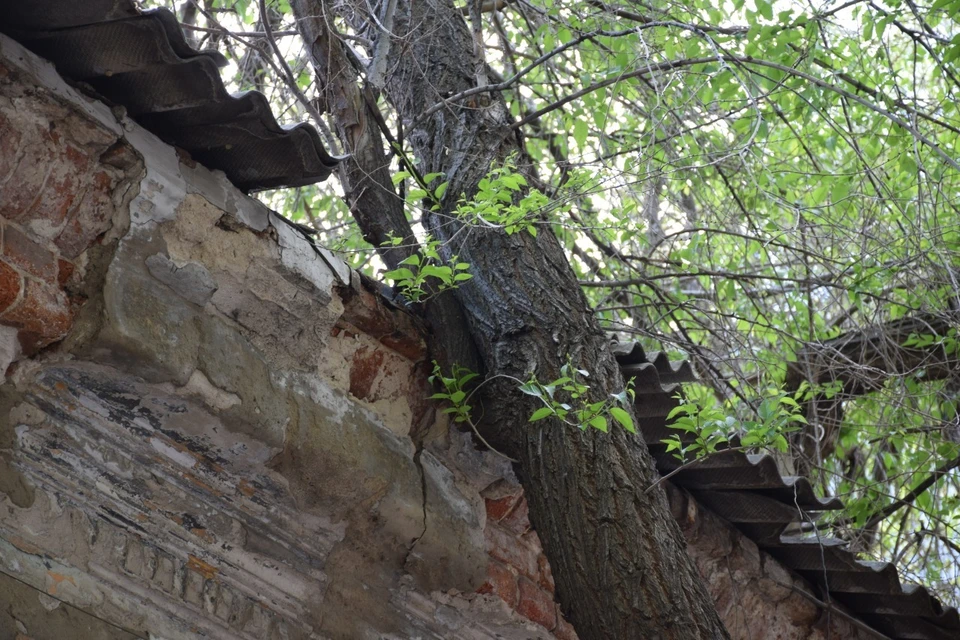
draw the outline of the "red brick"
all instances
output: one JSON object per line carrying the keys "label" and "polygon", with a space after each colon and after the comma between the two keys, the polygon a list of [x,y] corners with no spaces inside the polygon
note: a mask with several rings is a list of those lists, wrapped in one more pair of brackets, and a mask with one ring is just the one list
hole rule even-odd
{"label": "red brick", "polygon": [[0,261],[0,314],[7,310],[12,304],[16,302],[23,287],[22,276],[14,269],[4,262]]}
{"label": "red brick", "polygon": [[539,573],[538,582],[541,587],[551,594],[555,594],[555,585],[550,565],[545,555],[541,554],[538,558],[538,563]]}
{"label": "red brick", "polygon": [[83,190],[83,186],[90,162],[85,152],[69,145],[62,145],[57,148],[48,166],[41,196],[27,216],[21,218],[22,222],[30,220],[32,228],[52,238],[61,227],[68,213]]}
{"label": "red brick", "polygon": [[343,297],[344,310],[341,320],[352,325],[364,333],[378,340],[384,345],[410,360],[419,361],[423,359],[426,353],[426,347],[416,324],[409,315],[393,309],[383,304],[382,298],[366,287],[379,286],[372,283],[362,283],[357,287],[341,287],[340,292]]}
{"label": "red brick", "polygon": [[415,331],[412,327],[409,333],[399,330],[395,333],[383,336],[380,340],[381,344],[395,351],[406,358],[413,361],[418,361],[424,358],[426,354],[426,347],[424,342]]}
{"label": "red brick", "polygon": [[72,323],[72,311],[66,295],[57,287],[32,279],[27,279],[23,298],[20,303],[0,315],[0,323],[16,327],[27,335],[21,337],[21,343],[26,343],[38,349],[48,345],[64,337],[69,330]]}
{"label": "red brick", "polygon": [[2,253],[5,261],[20,268],[27,273],[51,282],[56,280],[58,272],[58,267],[55,254],[43,244],[26,235],[13,225],[7,224],[3,230]]}
{"label": "red brick", "polygon": [[579,639],[573,626],[563,618],[561,614],[558,611],[557,625],[552,634],[559,640],[579,640]]}
{"label": "red brick", "polygon": [[359,399],[368,399],[374,382],[383,367],[384,352],[380,350],[371,351],[366,347],[361,347],[354,354],[350,371],[350,394]]}
{"label": "red brick", "polygon": [[532,621],[537,623],[549,630],[553,629],[557,623],[557,616],[556,605],[552,596],[528,579],[521,577],[518,581],[520,600],[516,610],[521,615]]}
{"label": "red brick", "polygon": [[528,503],[524,497],[519,502],[516,507],[501,523],[505,528],[518,534],[524,534],[530,530],[529,513]]}
{"label": "red brick", "polygon": [[518,537],[494,524],[489,523],[485,529],[485,535],[489,554],[494,558],[517,570],[520,574],[536,580],[539,574],[538,563],[538,551],[533,549]]}
{"label": "red brick", "polygon": [[488,518],[497,521],[507,516],[514,508],[519,501],[523,499],[523,490],[521,486],[503,479],[499,479],[486,487],[480,492],[486,503]]}
{"label": "red brick", "polygon": [[11,167],[5,180],[0,182],[0,217],[15,219],[29,212],[40,198],[47,171],[56,156],[42,127],[35,127],[27,131],[21,131],[17,154],[13,155],[17,163],[15,167]]}
{"label": "red brick", "polygon": [[345,288],[340,292],[343,297],[344,311],[341,318],[370,336],[377,338],[395,331],[395,322],[390,310],[386,308],[378,296],[363,288],[357,288]]}
{"label": "red brick", "polygon": [[13,170],[16,165],[16,160],[18,156],[18,152],[22,137],[22,133],[14,123],[4,114],[0,112],[0,184],[4,183],[7,177]]}
{"label": "red brick", "polygon": [[93,177],[96,185],[88,188],[82,200],[70,213],[66,224],[56,239],[56,244],[66,259],[73,260],[89,247],[98,237],[110,228],[113,211],[113,205],[110,190],[111,185],[109,176],[103,171]]}
{"label": "red brick", "polygon": [[488,519],[494,521],[500,521],[511,512],[518,502],[518,496],[512,496],[508,495],[500,498],[489,498],[485,499],[486,514]]}
{"label": "red brick", "polygon": [[487,569],[487,578],[483,585],[477,590],[478,593],[485,594],[489,593],[498,596],[512,608],[514,608],[518,605],[519,593],[516,575],[507,567],[500,563],[493,561],[489,561]]}
{"label": "red brick", "polygon": [[526,543],[538,556],[542,554],[542,544],[536,531],[529,530],[520,536],[520,539]]}
{"label": "red brick", "polygon": [[58,259],[58,276],[57,280],[61,287],[63,287],[75,271],[75,265],[67,260]]}

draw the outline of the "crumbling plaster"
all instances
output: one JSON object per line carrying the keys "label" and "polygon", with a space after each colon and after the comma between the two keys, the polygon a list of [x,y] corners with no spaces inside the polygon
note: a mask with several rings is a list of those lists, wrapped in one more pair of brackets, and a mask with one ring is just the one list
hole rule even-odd
{"label": "crumbling plaster", "polygon": [[[1,570],[48,595],[137,634],[169,638],[216,637],[549,637],[545,630],[513,613],[496,596],[475,594],[487,576],[483,502],[474,486],[444,464],[440,442],[433,452],[419,452],[413,436],[437,426],[427,401],[422,343],[410,320],[388,307],[357,314],[357,323],[405,330],[368,333],[352,324],[343,299],[369,296],[355,273],[224,179],[183,157],[117,111],[77,94],[46,65],[5,37],[0,45],[4,64],[36,84],[32,91],[56,104],[65,103],[134,150],[142,164],[134,198],[92,246],[81,277],[90,295],[60,347],[14,362],[4,388],[4,448],[11,452],[3,476]],[[486,454],[465,449],[459,453],[482,459]]]}

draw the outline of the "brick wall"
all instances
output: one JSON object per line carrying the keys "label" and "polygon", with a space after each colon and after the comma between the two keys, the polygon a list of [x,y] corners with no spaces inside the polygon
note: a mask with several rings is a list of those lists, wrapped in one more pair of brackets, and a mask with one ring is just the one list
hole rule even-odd
{"label": "brick wall", "polygon": [[483,492],[487,519],[484,531],[489,557],[486,580],[477,592],[494,594],[522,616],[553,632],[554,636],[562,640],[577,639],[574,629],[564,618],[555,600],[555,586],[548,560],[544,554],[538,535],[532,528],[528,518],[528,507],[522,488],[513,483],[504,480],[493,484]]}
{"label": "brick wall", "polygon": [[[69,331],[78,306],[83,301],[70,279],[84,269],[86,250],[110,231],[117,207],[127,196],[140,164],[136,154],[111,131],[66,105],[48,99],[47,95],[20,81],[21,72],[0,63],[0,325],[16,330],[16,349],[8,348],[6,362],[0,359],[0,369],[5,369],[16,350],[28,355],[63,338]],[[14,333],[4,332],[12,342]]]}

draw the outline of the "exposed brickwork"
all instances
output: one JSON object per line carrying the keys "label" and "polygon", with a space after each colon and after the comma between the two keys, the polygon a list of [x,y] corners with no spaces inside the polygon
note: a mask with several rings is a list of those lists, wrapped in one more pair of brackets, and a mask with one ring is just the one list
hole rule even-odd
{"label": "exposed brickwork", "polygon": [[539,570],[538,555],[538,550],[532,547],[520,537],[515,535],[499,526],[488,523],[485,534],[490,555],[497,560],[512,567],[520,574],[532,579],[537,579]]}
{"label": "exposed brickwork", "polygon": [[350,373],[350,391],[356,398],[365,399],[369,397],[373,384],[382,367],[384,359],[384,352],[378,349],[372,351],[362,346],[354,355]]}
{"label": "exposed brickwork", "polygon": [[488,565],[487,579],[477,592],[497,595],[519,614],[551,631],[562,640],[576,640],[577,636],[572,626],[564,620],[555,599],[555,587],[551,569],[536,532],[531,528],[527,503],[519,486],[500,480],[483,491],[487,520],[485,531],[488,553],[492,559]]}
{"label": "exposed brickwork", "polygon": [[132,176],[139,173],[137,155],[113,133],[40,90],[19,83],[17,74],[6,68],[0,75],[0,324],[17,328],[20,345],[26,355],[64,338],[70,329],[77,310],[66,289],[72,277],[84,275],[77,272],[78,257],[111,227],[118,202],[122,199]]}
{"label": "exposed brickwork", "polygon": [[517,607],[517,612],[551,631],[556,625],[557,618],[556,611],[556,605],[551,594],[546,592],[536,584],[524,577],[520,577],[518,581],[520,601]]}
{"label": "exposed brickwork", "polygon": [[489,593],[498,596],[512,608],[516,607],[519,601],[519,590],[516,575],[512,569],[498,562],[491,560],[488,566],[486,582],[478,589],[478,593],[484,594]]}
{"label": "exposed brickwork", "polygon": [[339,292],[344,305],[344,311],[341,317],[341,324],[348,324],[379,341],[386,346],[412,361],[422,360],[426,353],[426,347],[420,335],[417,324],[408,314],[401,312],[388,303],[383,297],[373,290],[378,284],[364,278],[355,282],[353,286],[340,288]]}
{"label": "exposed brickwork", "polygon": [[521,497],[518,501],[514,509],[504,517],[500,524],[508,530],[518,535],[522,535],[530,531],[531,527],[529,521],[529,509],[527,501]]}
{"label": "exposed brickwork", "polygon": [[12,224],[5,224],[3,228],[2,254],[5,261],[13,266],[21,269],[24,273],[49,282],[55,281],[58,273],[58,267],[56,254],[41,243],[31,238],[16,226]]}
{"label": "exposed brickwork", "polygon": [[577,635],[572,625],[567,622],[559,612],[558,613],[557,625],[553,631],[554,636],[559,640],[579,640]]}
{"label": "exposed brickwork", "polygon": [[547,591],[548,593],[553,594],[555,593],[555,585],[551,568],[547,560],[546,556],[542,554],[538,557],[538,565],[539,571],[538,580],[540,587]]}
{"label": "exposed brickwork", "polygon": [[58,286],[33,279],[27,279],[22,300],[0,315],[0,323],[17,328],[21,331],[21,344],[26,348],[40,348],[64,337],[71,326],[73,313],[66,295]]}
{"label": "exposed brickwork", "polygon": [[56,244],[65,258],[74,259],[94,242],[93,241],[110,227],[113,210],[112,192],[114,181],[111,175],[104,171],[94,174],[78,206],[72,209],[61,231],[56,238]]}
{"label": "exposed brickwork", "polygon": [[519,496],[512,495],[508,495],[500,498],[489,498],[485,500],[486,513],[489,520],[496,522],[500,521],[511,513],[520,499]]}
{"label": "exposed brickwork", "polygon": [[62,259],[58,259],[58,272],[57,281],[60,286],[65,286],[75,271],[76,267],[72,262]]}
{"label": "exposed brickwork", "polygon": [[12,267],[1,261],[0,262],[0,315],[14,304],[18,299],[23,287],[23,279],[19,272]]}

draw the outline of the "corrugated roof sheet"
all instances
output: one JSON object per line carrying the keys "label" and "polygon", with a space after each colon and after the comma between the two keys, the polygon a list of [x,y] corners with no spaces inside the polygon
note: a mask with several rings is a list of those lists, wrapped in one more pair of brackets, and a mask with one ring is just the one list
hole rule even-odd
{"label": "corrugated roof sheet", "polygon": [[140,13],[130,0],[51,0],[21,1],[0,3],[0,29],[55,64],[60,74],[108,101],[125,107],[132,117],[163,140],[181,148],[209,168],[222,170],[237,187],[246,191],[311,184],[326,179],[339,160],[328,153],[315,129],[310,125],[279,126],[265,97],[256,91],[229,95],[220,77],[219,69],[228,62],[216,51],[196,51],[187,42],[174,15],[163,8]]}
{"label": "corrugated roof sheet", "polygon": [[[732,523],[766,552],[825,592],[824,600],[841,603],[864,622],[890,638],[909,640],[957,640],[960,636],[960,616],[955,608],[945,606],[922,586],[901,584],[896,568],[889,563],[859,561],[842,540],[785,535],[785,531],[797,524],[815,520],[818,512],[843,508],[840,499],[819,499],[806,478],[781,475],[773,458],[768,455],[749,455],[734,450],[704,459],[671,477],[670,482],[687,490],[701,503]],[[676,470],[680,464],[671,454],[667,454],[661,440],[676,432],[668,429],[666,415],[679,403],[674,397],[681,383],[695,381],[696,377],[689,362],[671,363],[663,353],[647,354],[639,344],[615,345],[615,352],[625,378],[635,377],[636,403],[641,430],[662,475]]]}

